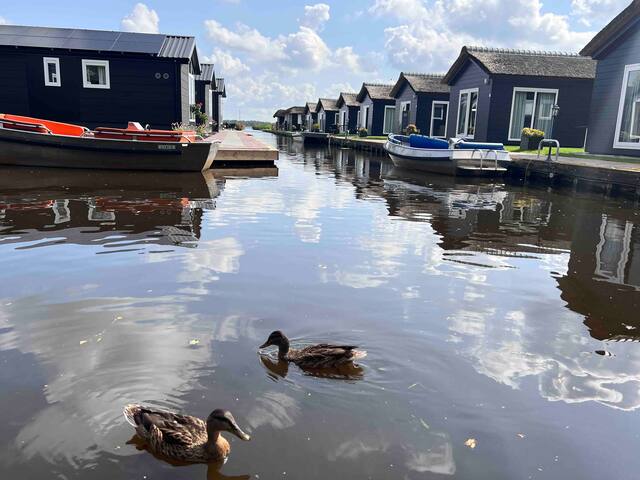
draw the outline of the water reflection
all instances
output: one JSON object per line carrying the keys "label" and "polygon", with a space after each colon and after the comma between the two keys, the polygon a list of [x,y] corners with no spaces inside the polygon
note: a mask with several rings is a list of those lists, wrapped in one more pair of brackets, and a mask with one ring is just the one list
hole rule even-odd
{"label": "water reflection", "polygon": [[[364,378],[364,369],[360,366],[351,364],[333,368],[315,369],[301,368],[295,365],[295,368],[299,368],[304,374],[313,377],[340,380],[360,380]],[[289,362],[276,358],[266,354],[261,354],[259,357],[261,363],[265,368],[269,377],[275,380],[286,378],[289,372]]]}

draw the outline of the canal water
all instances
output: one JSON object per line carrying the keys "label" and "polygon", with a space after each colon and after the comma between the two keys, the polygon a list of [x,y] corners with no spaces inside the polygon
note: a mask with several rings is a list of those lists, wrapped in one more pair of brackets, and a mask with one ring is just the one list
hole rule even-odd
{"label": "canal water", "polygon": [[[432,176],[396,170],[387,159],[356,151],[310,148],[258,133],[282,151],[278,169],[198,175],[125,174],[51,170],[0,170],[0,477],[79,479],[486,479],[637,479],[640,471],[640,218],[637,202],[593,193]],[[142,402],[204,417],[218,407],[229,409],[253,438],[246,443],[233,438],[230,460],[219,470],[213,465],[173,466],[137,449],[120,409],[129,402]],[[301,343],[324,341],[362,345],[369,353],[358,372],[339,378],[313,376],[257,355],[257,348],[275,328]]]}

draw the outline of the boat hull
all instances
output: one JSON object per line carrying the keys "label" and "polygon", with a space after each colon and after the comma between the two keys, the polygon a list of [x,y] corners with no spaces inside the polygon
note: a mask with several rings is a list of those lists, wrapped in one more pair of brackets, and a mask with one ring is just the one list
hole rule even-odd
{"label": "boat hull", "polygon": [[210,168],[217,152],[218,143],[202,142],[187,143],[169,142],[150,142],[55,135],[11,130],[0,128],[0,164],[18,166],[73,168],[119,170],[174,171],[203,171]]}

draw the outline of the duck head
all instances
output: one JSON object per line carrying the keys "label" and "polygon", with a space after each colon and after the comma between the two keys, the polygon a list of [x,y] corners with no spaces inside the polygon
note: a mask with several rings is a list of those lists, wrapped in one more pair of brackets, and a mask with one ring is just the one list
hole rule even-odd
{"label": "duck head", "polygon": [[249,441],[251,437],[240,428],[237,423],[231,412],[221,409],[216,409],[211,413],[207,419],[207,432],[216,432],[225,431],[230,433],[245,441]]}

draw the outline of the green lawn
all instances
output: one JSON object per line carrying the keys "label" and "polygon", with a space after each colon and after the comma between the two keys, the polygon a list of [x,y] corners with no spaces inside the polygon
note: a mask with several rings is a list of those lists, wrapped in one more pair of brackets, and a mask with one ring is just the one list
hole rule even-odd
{"label": "green lawn", "polygon": [[[561,147],[559,155],[561,157],[570,157],[584,159],[618,162],[629,163],[640,163],[640,158],[632,157],[616,156],[596,155],[585,153],[584,148],[577,148]],[[507,151],[518,153],[533,154],[537,155],[537,150],[525,151],[521,151],[518,146],[504,146]],[[544,148],[541,154],[547,156],[548,148]],[[552,148],[552,156],[555,156],[556,148]]]}
{"label": "green lawn", "polygon": [[[357,135],[348,135],[347,139],[351,139],[376,140],[387,140],[388,137],[386,135],[384,136],[374,136],[360,137]],[[335,137],[339,137],[344,138],[344,135],[334,135]]]}
{"label": "green lawn", "polygon": [[[571,156],[577,154],[585,154],[584,148],[580,148],[560,147],[560,156]],[[529,153],[537,154],[537,150],[521,151],[519,146],[515,145],[508,145],[504,148],[511,152],[524,153],[531,154]],[[552,153],[554,156],[556,152],[556,148],[552,148]],[[543,150],[545,153],[548,152],[548,148],[544,148]]]}

